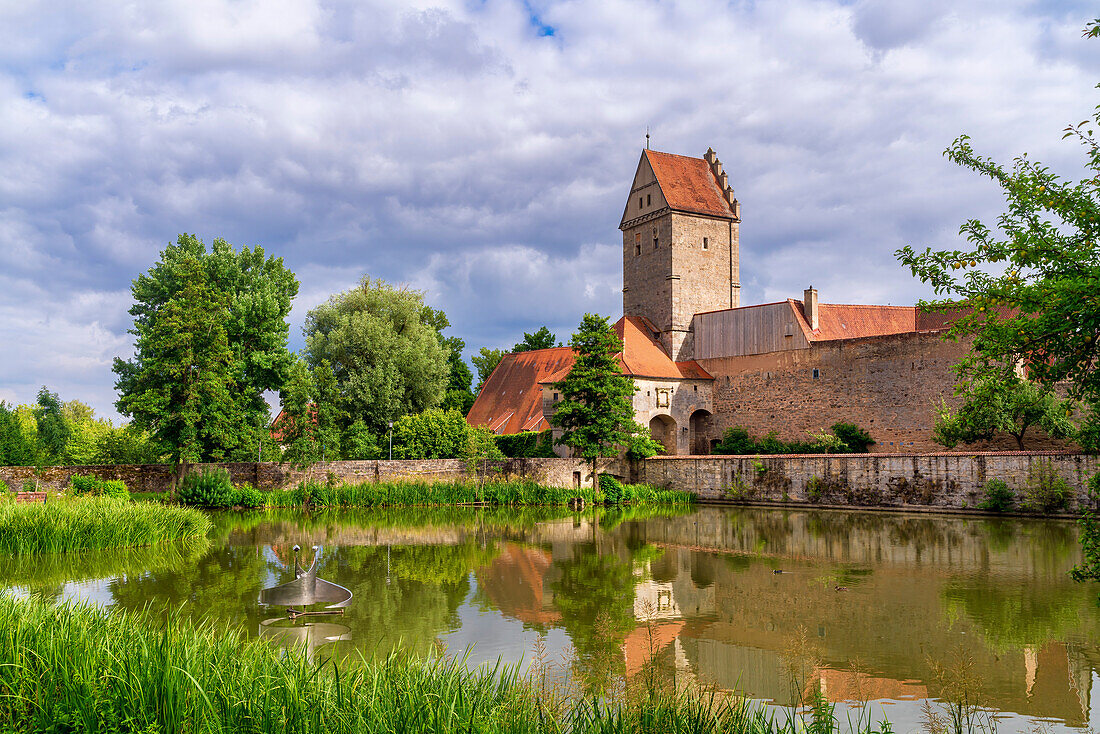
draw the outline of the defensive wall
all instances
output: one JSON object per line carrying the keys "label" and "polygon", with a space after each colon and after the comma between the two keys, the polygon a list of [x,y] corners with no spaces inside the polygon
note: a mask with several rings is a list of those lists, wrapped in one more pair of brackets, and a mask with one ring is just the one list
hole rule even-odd
{"label": "defensive wall", "polygon": [[1027,486],[1056,473],[1074,490],[1068,509],[1079,509],[1087,500],[1087,481],[1100,470],[1100,457],[1070,452],[974,452],[964,453],[737,456],[654,457],[645,462],[645,480],[651,484],[691,491],[705,501],[772,502],[869,507],[973,509],[985,498],[984,484],[991,479],[1002,479],[1020,495]]}
{"label": "defensive wall", "polygon": [[[991,479],[1002,479],[1019,494],[1044,476],[1057,475],[1074,491],[1068,509],[1077,510],[1087,501],[1087,480],[1100,470],[1100,457],[1068,452],[972,452],[966,453],[733,456],[678,456],[656,457],[631,465],[622,460],[602,460],[599,469],[628,480],[694,492],[701,501],[894,508],[974,509],[985,498],[984,485]],[[590,466],[582,459],[528,458],[470,462],[454,459],[441,460],[343,461],[318,463],[307,469],[296,469],[288,464],[244,462],[215,464],[227,470],[235,483],[249,483],[261,489],[277,489],[306,480],[347,482],[440,481],[523,479],[561,488],[592,483]],[[167,464],[104,466],[0,467],[0,478],[16,491],[28,480],[35,482],[37,489],[65,489],[74,473],[124,481],[132,492],[165,492],[172,486],[173,470]],[[188,465],[188,471],[197,471],[211,464]]]}
{"label": "defensive wall", "polygon": [[[540,458],[521,458],[470,462],[461,459],[338,461],[317,463],[306,469],[297,469],[288,464],[247,462],[188,465],[187,472],[199,471],[210,465],[226,469],[234,483],[248,483],[265,490],[291,486],[305,480],[324,482],[331,477],[334,481],[351,483],[409,481],[423,482],[504,479],[526,479],[546,485],[567,487],[592,482],[590,465],[582,459]],[[68,486],[71,475],[78,474],[121,480],[134,492],[158,492],[170,490],[173,479],[173,469],[169,464],[149,465],[55,466],[38,468],[0,466],[0,478],[13,490],[20,490],[26,480],[34,481],[38,487],[59,490]],[[622,474],[620,462],[613,460],[603,460],[599,470]]]}

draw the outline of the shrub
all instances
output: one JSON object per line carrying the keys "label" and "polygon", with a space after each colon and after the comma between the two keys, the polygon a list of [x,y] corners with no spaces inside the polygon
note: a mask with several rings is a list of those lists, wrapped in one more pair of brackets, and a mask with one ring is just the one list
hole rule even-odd
{"label": "shrub", "polygon": [[70,487],[74,495],[105,496],[126,500],[130,499],[130,494],[123,481],[117,480],[104,480],[96,477],[73,475],[70,479]]}
{"label": "shrub", "polygon": [[1031,466],[1026,486],[1020,504],[1022,509],[1030,512],[1047,513],[1066,509],[1072,490],[1066,482],[1054,469],[1050,461],[1036,461]]}
{"label": "shrub", "polygon": [[823,497],[826,491],[826,484],[822,479],[816,476],[812,476],[806,483],[806,492],[807,500],[811,503],[818,503]]}
{"label": "shrub", "polygon": [[255,488],[250,483],[246,483],[234,488],[234,492],[233,505],[244,508],[261,508],[265,506],[265,493],[260,490]]}
{"label": "shrub", "polygon": [[528,431],[512,434],[495,436],[496,444],[504,456],[510,458],[554,458],[552,431],[548,429],[542,432]]}
{"label": "shrub", "polygon": [[219,467],[208,467],[199,472],[193,472],[185,476],[177,492],[177,499],[181,504],[199,507],[214,508],[223,508],[232,506],[235,498],[235,493],[227,471]]}
{"label": "shrub", "polygon": [[987,481],[984,487],[985,499],[977,505],[979,509],[996,512],[1006,512],[1014,506],[1016,498],[1015,493],[1003,480],[997,479]]}
{"label": "shrub", "polygon": [[832,425],[831,430],[834,436],[841,440],[847,447],[849,452],[854,453],[867,453],[870,446],[876,443],[867,432],[852,423],[839,422]]}
{"label": "shrub", "polygon": [[618,479],[611,475],[605,473],[599,475],[599,488],[604,497],[604,500],[607,504],[616,505],[624,503],[624,486]]}

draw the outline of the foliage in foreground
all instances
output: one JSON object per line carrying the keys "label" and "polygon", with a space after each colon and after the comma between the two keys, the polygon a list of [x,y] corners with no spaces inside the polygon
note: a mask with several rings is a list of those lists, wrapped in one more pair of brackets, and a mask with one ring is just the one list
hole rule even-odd
{"label": "foliage in foreground", "polygon": [[70,486],[74,495],[105,496],[122,500],[130,500],[130,494],[124,482],[120,480],[106,480],[91,476],[73,475],[70,479]]}
{"label": "foliage in foreground", "polygon": [[169,540],[204,537],[212,526],[209,519],[199,511],[189,508],[151,503],[132,503],[107,497],[59,499],[33,504],[0,503],[0,552],[19,554],[78,551],[82,550],[150,545]]}
{"label": "foliage in foreground", "polygon": [[[193,625],[175,611],[163,627],[147,614],[114,612],[77,605],[56,606],[38,599],[20,600],[0,596],[0,717],[2,728],[15,732],[80,731],[297,733],[388,732],[402,731],[465,732],[732,732],[767,734],[795,730],[795,723],[779,724],[765,710],[736,697],[689,691],[677,693],[654,686],[642,687],[621,703],[558,694],[522,676],[511,666],[470,668],[463,659],[429,658],[423,661],[398,653],[376,662],[348,659],[338,672],[331,663],[311,664],[297,648],[287,653],[259,640],[245,640],[239,632],[223,632],[208,624]],[[823,719],[824,732],[836,730]]]}
{"label": "foliage in foreground", "polygon": [[470,504],[477,503],[498,506],[564,506],[575,498],[581,498],[588,504],[632,502],[642,504],[685,504],[695,501],[692,493],[658,488],[647,485],[625,485],[624,494],[628,494],[629,500],[621,496],[614,502],[601,491],[594,491],[591,487],[571,488],[547,486],[528,481],[500,481],[483,483],[447,482],[391,482],[352,484],[331,484],[303,482],[294,488],[267,493],[267,507],[295,507],[299,506],[330,507],[420,506]]}
{"label": "foliage in foreground", "polygon": [[963,387],[963,403],[955,410],[941,403],[933,430],[933,440],[948,448],[954,448],[960,442],[969,444],[983,440],[991,440],[999,431],[1008,434],[1015,440],[1019,450],[1024,450],[1024,438],[1030,428],[1039,428],[1053,439],[1065,439],[1075,435],[1076,427],[1070,418],[1075,408],[1073,401],[1061,399],[1051,391],[1042,389],[1032,381],[1012,377],[1006,380],[985,379]]}

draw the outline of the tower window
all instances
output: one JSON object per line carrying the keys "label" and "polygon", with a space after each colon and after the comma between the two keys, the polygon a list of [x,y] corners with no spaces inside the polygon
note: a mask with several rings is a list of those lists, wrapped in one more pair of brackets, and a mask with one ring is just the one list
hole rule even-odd
{"label": "tower window", "polygon": [[812,371],[812,377],[815,381],[816,380],[820,378],[820,373],[818,368],[814,368]]}
{"label": "tower window", "polygon": [[657,236],[655,235],[653,239],[654,250],[655,248],[656,250],[659,246],[659,240]]}
{"label": "tower window", "polygon": [[639,197],[639,208],[641,209],[643,206],[643,201],[642,197]]}
{"label": "tower window", "polygon": [[709,248],[709,240],[707,237],[703,237],[702,244],[702,249],[704,250],[708,250]]}
{"label": "tower window", "polygon": [[635,255],[640,255],[641,250],[640,237],[641,237],[640,233],[636,232],[635,235],[634,241]]}
{"label": "tower window", "polygon": [[646,196],[646,204],[647,206],[651,204],[651,196],[652,195],[648,194]]}

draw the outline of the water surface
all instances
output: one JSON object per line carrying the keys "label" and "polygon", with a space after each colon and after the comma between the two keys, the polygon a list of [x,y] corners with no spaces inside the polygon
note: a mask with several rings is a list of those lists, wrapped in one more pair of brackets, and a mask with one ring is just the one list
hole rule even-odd
{"label": "water surface", "polygon": [[[473,662],[545,660],[547,668],[568,671],[589,690],[600,693],[653,670],[673,685],[704,683],[783,707],[818,689],[830,700],[876,719],[888,717],[897,732],[921,728],[920,702],[939,700],[962,684],[1000,715],[1001,731],[1091,726],[1100,712],[1100,632],[1097,587],[1072,583],[1067,572],[1079,559],[1076,527],[1070,522],[826,511],[702,508],[650,514],[637,511],[570,514],[549,510],[471,509],[226,513],[215,516],[217,531],[208,543],[25,559],[0,558],[0,587],[133,609],[180,606],[282,644],[303,644],[318,660],[355,652],[385,654],[396,645],[417,652],[468,653]],[[294,545],[321,547],[320,576],[355,593],[344,615],[288,623],[280,610],[258,604],[260,589],[290,580]]]}

